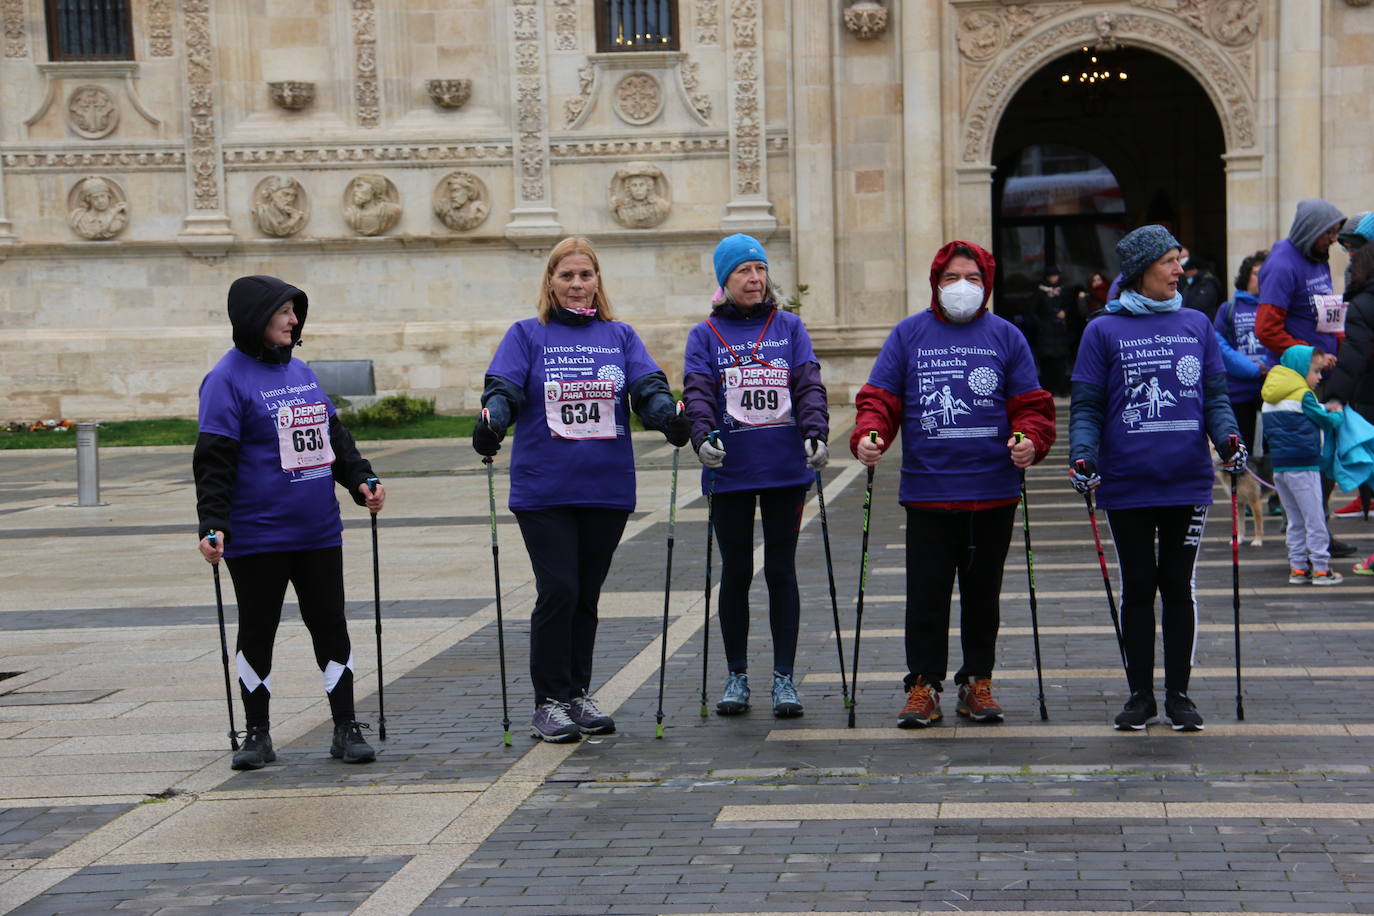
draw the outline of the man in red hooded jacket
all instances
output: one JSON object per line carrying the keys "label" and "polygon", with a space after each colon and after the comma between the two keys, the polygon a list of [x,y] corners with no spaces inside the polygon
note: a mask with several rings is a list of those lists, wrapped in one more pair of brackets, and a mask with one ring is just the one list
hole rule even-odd
{"label": "man in red hooded jacket", "polygon": [[930,271],[931,308],[901,320],[886,340],[867,383],[857,394],[857,418],[850,449],[866,466],[878,463],[899,427],[903,438],[899,499],[907,511],[906,703],[899,716],[898,727],[925,727],[941,719],[939,699],[948,664],[949,619],[953,581],[959,576],[963,662],[954,677],[959,693],[958,713],[979,722],[1000,722],[1003,713],[991,693],[1002,577],[1020,491],[1020,471],[1044,458],[1055,441],[1055,409],[1050,393],[1039,386],[1035,362],[1022,334],[1011,323],[987,311],[996,265],[990,253],[973,243],[952,240],[937,252]]}

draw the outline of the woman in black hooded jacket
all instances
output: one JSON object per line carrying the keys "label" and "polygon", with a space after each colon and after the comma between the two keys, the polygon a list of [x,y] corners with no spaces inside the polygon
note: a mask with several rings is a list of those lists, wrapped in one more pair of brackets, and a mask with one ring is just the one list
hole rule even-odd
{"label": "woman in black hooded jacket", "polygon": [[[1374,244],[1365,244],[1354,252],[1350,266],[1350,278],[1344,296],[1348,306],[1345,324],[1345,336],[1340,347],[1336,365],[1326,383],[1327,399],[1353,408],[1368,421],[1374,422],[1374,353]],[[1367,517],[1374,491],[1362,483],[1358,497],[1359,506]]]}

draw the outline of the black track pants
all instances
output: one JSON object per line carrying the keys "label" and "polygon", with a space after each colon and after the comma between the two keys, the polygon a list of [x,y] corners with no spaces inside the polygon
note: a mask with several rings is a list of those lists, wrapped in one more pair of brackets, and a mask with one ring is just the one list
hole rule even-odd
{"label": "black track pants", "polygon": [[600,508],[553,508],[515,511],[536,580],[537,597],[531,619],[530,648],[530,672],[537,706],[550,699],[566,702],[589,691],[598,618],[597,611],[600,593],[630,512]]}
{"label": "black track pants", "polygon": [[976,511],[944,511],[907,507],[907,592],[905,644],[908,672],[903,684],[909,690],[919,675],[938,691],[947,673],[952,588],[957,574],[960,589],[962,665],[955,675],[955,683],[967,683],[972,677],[991,678],[995,663],[995,647],[1000,621],[1000,590],[1017,504],[1001,507]]}
{"label": "black track pants", "polygon": [[721,586],[719,596],[719,618],[729,672],[747,671],[747,642],[749,627],[749,595],[753,574],[753,538],[755,503],[759,506],[764,540],[764,572],[769,594],[769,617],[773,646],[773,669],[788,676],[793,673],[799,630],[800,606],[795,557],[806,490],[804,486],[718,493],[713,496],[714,527],[721,558]]}
{"label": "black track pants", "polygon": [[1166,689],[1186,694],[1196,646],[1197,611],[1195,597],[1195,562],[1206,520],[1207,506],[1167,506],[1107,511],[1121,574],[1121,626],[1127,661],[1129,686],[1132,692],[1152,692],[1153,684],[1156,591],[1161,597]]}
{"label": "black track pants", "polygon": [[311,636],[315,657],[323,676],[334,722],[343,724],[354,720],[353,663],[345,617],[341,546],[319,550],[256,554],[226,559],[234,585],[239,611],[237,639],[237,667],[247,726],[267,727],[269,720],[270,682],[274,642],[288,581],[295,589],[303,621]]}

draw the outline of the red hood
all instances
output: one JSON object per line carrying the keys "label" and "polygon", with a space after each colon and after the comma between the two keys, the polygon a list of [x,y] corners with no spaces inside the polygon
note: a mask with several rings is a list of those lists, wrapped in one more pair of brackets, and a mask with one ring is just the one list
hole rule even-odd
{"label": "red hood", "polygon": [[939,304],[939,278],[943,271],[955,254],[955,248],[962,246],[971,250],[983,276],[983,304],[979,314],[986,310],[991,296],[995,277],[995,261],[991,253],[971,242],[956,240],[946,244],[939,249],[932,262],[930,274],[930,281],[932,293],[931,306],[941,320],[948,320]]}

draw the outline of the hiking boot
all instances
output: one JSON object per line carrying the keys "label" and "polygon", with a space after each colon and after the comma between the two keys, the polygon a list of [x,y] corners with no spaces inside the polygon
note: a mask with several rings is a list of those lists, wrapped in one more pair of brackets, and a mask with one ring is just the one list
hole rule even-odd
{"label": "hiking boot", "polygon": [[1194,703],[1184,694],[1168,689],[1165,700],[1165,713],[1175,731],[1201,731],[1204,727],[1202,718],[1198,712]]}
{"label": "hiking boot", "polygon": [[581,696],[575,697],[569,705],[568,713],[569,717],[578,727],[582,734],[594,735],[614,733],[615,729],[614,719],[600,711],[593,697],[585,693]]}
{"label": "hiking boot", "polygon": [[772,691],[773,713],[777,718],[799,717],[803,715],[804,708],[798,697],[791,675],[780,674],[774,671]]}
{"label": "hiking boot", "polygon": [[532,737],[551,743],[565,743],[579,740],[582,728],[569,716],[570,704],[550,699],[537,706],[532,718]]}
{"label": "hiking boot", "polygon": [[1330,570],[1313,570],[1311,577],[1311,584],[1314,586],[1333,586],[1338,584],[1344,580],[1340,573]]}
{"label": "hiking boot", "polygon": [[346,764],[374,762],[376,755],[374,749],[365,741],[361,733],[361,729],[370,728],[368,724],[355,721],[335,724],[330,753],[332,757],[340,759]]}
{"label": "hiking boot", "polygon": [[1344,558],[1355,556],[1357,552],[1355,545],[1347,542],[1341,541],[1333,537],[1329,542],[1328,550],[1330,558]]}
{"label": "hiking boot", "polygon": [[909,691],[906,702],[899,716],[898,728],[924,728],[942,719],[939,703],[940,694],[926,683],[923,676],[918,676],[915,684]]}
{"label": "hiking boot", "polygon": [[1115,718],[1114,727],[1119,730],[1141,730],[1145,729],[1149,721],[1157,715],[1157,706],[1152,694],[1148,692],[1135,692],[1130,696],[1123,709]]}
{"label": "hiking boot", "polygon": [[1368,517],[1370,505],[1357,495],[1350,503],[1332,512],[1333,516],[1339,518]]}
{"label": "hiking boot", "polygon": [[741,672],[730,672],[726,680],[722,698],[716,705],[716,710],[719,715],[735,715],[745,712],[749,707],[750,692],[747,673]]}
{"label": "hiking boot", "polygon": [[1289,584],[1309,584],[1311,580],[1311,573],[1306,569],[1295,568],[1290,568],[1290,574],[1288,580]]}
{"label": "hiking boot", "polygon": [[253,770],[262,768],[268,763],[274,762],[276,758],[267,725],[248,727],[245,738],[239,750],[234,754],[231,766],[233,770]]}
{"label": "hiking boot", "polygon": [[956,709],[958,715],[967,717],[976,722],[1000,722],[1003,717],[1003,709],[993,700],[990,678],[972,678],[969,683],[958,685],[958,703]]}

